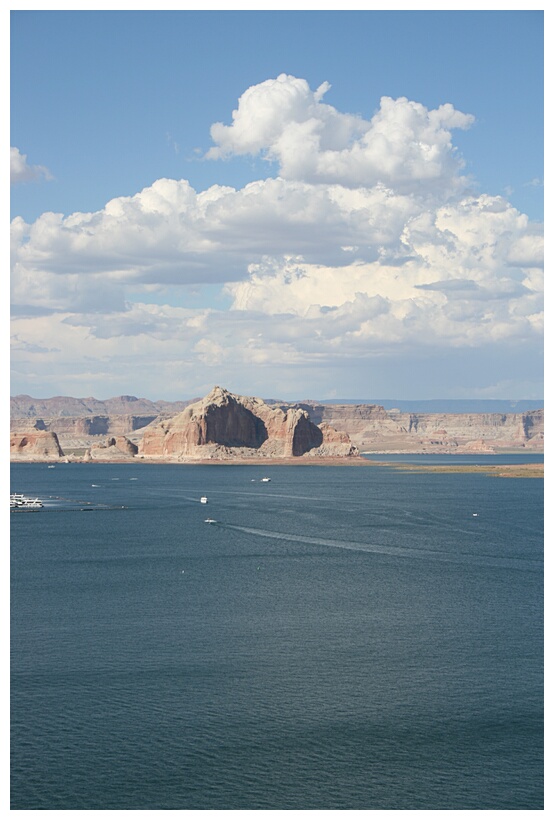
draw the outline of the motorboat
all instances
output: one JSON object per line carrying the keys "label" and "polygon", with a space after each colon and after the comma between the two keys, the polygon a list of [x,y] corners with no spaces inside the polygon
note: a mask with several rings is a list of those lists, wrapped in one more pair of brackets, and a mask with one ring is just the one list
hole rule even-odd
{"label": "motorboat", "polygon": [[38,498],[31,498],[19,493],[12,493],[10,496],[10,509],[39,509],[43,507],[42,501]]}
{"label": "motorboat", "polygon": [[271,480],[271,478],[267,477],[265,477],[261,479],[261,482],[266,483],[270,482]]}
{"label": "motorboat", "polygon": [[210,524],[217,523],[216,520],[210,518],[206,518],[208,519],[205,519],[204,523],[208,523]]}
{"label": "motorboat", "polygon": [[207,496],[202,496],[200,499],[200,503],[205,504],[209,503],[208,502],[208,500]]}

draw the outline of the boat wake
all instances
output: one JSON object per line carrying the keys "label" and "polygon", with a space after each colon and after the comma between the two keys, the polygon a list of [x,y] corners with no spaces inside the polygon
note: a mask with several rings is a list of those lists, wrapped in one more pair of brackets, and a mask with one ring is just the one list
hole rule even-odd
{"label": "boat wake", "polygon": [[399,557],[416,558],[457,563],[468,563],[488,566],[507,567],[523,569],[540,569],[539,562],[516,557],[496,556],[461,552],[449,553],[444,551],[365,543],[315,537],[304,535],[252,528],[218,522],[213,522],[217,527],[245,533],[250,535],[300,544],[307,544],[365,553],[373,553]]}

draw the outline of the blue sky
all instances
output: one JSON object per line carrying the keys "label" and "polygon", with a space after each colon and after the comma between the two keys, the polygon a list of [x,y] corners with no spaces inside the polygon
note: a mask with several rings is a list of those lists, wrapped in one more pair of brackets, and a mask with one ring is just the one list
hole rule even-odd
{"label": "blue sky", "polygon": [[543,16],[541,10],[522,11],[206,12],[11,11],[12,275],[12,393],[112,396],[126,392],[151,398],[179,399],[201,394],[217,382],[236,392],[285,398],[380,397],[411,398],[542,398],[541,255],[543,204]]}

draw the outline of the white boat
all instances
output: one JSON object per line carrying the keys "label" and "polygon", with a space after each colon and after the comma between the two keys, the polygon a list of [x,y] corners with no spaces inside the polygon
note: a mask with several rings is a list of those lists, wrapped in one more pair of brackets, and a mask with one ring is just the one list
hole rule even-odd
{"label": "white boat", "polygon": [[204,523],[208,523],[210,524],[217,523],[216,520],[210,518],[206,518],[208,519],[205,519]]}
{"label": "white boat", "polygon": [[10,509],[39,509],[43,507],[42,501],[37,498],[30,498],[20,493],[12,493],[10,496]]}
{"label": "white boat", "polygon": [[262,482],[266,483],[271,481],[271,478],[265,477],[261,479],[261,483]]}
{"label": "white boat", "polygon": [[206,496],[202,496],[200,499],[200,503],[205,504],[209,503],[208,502],[208,498]]}

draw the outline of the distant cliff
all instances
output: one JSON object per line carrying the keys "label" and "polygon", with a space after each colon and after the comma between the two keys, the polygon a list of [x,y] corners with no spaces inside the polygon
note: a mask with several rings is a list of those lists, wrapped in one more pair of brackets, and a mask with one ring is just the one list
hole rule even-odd
{"label": "distant cliff", "polygon": [[178,402],[156,401],[124,395],[104,400],[99,400],[92,397],[86,398],[76,398],[64,396],[60,396],[44,399],[39,399],[26,395],[17,395],[10,398],[10,419],[27,418],[35,418],[46,419],[99,416],[127,416],[131,417],[146,416],[153,418],[162,413],[172,415],[179,412],[195,400]]}
{"label": "distant cliff", "polygon": [[80,439],[86,444],[90,444],[89,438],[100,436],[122,436],[131,434],[143,429],[154,421],[174,416],[194,401],[169,402],[163,401],[153,401],[124,395],[102,401],[94,398],[76,398],[61,396],[45,399],[36,399],[26,395],[18,395],[10,399],[10,432],[21,432],[36,430],[56,433],[61,439],[74,443]]}
{"label": "distant cliff", "polygon": [[118,450],[109,445],[106,452],[105,438],[128,437],[145,458],[237,458],[241,449],[244,457],[342,456],[352,447],[364,452],[490,452],[501,450],[544,451],[544,413],[543,409],[514,413],[421,413],[386,410],[378,404],[323,404],[310,401],[291,403],[237,396],[219,387],[203,399],[170,403],[123,396],[103,401],[65,397],[34,399],[28,396],[15,396],[11,402],[11,432],[22,436],[39,432],[56,433],[63,451],[82,456],[86,449],[107,459]]}
{"label": "distant cliff", "polygon": [[126,435],[142,429],[154,421],[161,418],[161,414],[145,415],[113,415],[66,416],[30,418],[12,418],[10,424],[11,432],[25,431],[31,429],[53,432],[62,437],[77,438],[86,438],[92,436],[117,435]]}
{"label": "distant cliff", "polygon": [[458,449],[472,451],[523,448],[542,451],[544,444],[544,410],[533,410],[523,413],[506,414],[500,413],[449,414],[443,413],[411,413],[388,411],[378,405],[325,405],[313,403],[295,405],[304,408],[314,423],[327,422],[345,431],[360,450],[383,452],[394,450],[419,451],[430,450],[441,451]]}

